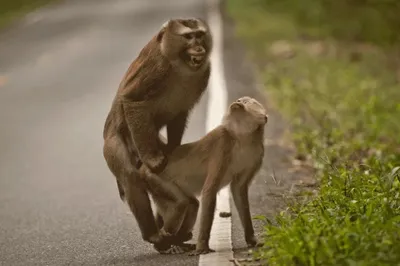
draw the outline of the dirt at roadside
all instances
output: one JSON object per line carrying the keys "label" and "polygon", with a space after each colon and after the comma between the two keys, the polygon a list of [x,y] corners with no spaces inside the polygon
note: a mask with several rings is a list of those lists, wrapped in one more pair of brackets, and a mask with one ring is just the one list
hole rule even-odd
{"label": "dirt at roadside", "polygon": [[[265,140],[265,154],[263,166],[261,170],[256,177],[250,189],[250,205],[252,216],[263,215],[273,219],[274,213],[286,207],[282,195],[290,193],[294,193],[305,186],[309,186],[314,184],[313,175],[311,170],[304,167],[295,166],[294,160],[295,150],[288,142],[283,140],[285,132],[288,130],[288,125],[280,115],[278,110],[272,109],[269,103],[268,90],[263,87],[263,84],[259,84],[255,75],[255,67],[246,56],[246,51],[243,44],[235,35],[234,30],[234,21],[227,15],[222,2],[221,11],[224,24],[223,28],[224,34],[224,62],[226,83],[228,92],[228,103],[242,96],[247,95],[256,98],[264,103],[269,113],[269,121],[266,127]],[[238,216],[232,200],[231,199],[232,221],[232,238],[236,261],[236,265],[260,265],[260,262],[252,262],[248,253],[244,239],[243,230]],[[261,240],[262,226],[262,222],[253,220],[257,237]]]}

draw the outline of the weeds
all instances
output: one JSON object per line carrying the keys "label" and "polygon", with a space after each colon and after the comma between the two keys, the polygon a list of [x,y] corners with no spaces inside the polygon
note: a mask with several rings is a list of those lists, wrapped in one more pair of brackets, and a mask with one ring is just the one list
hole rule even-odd
{"label": "weeds", "polygon": [[[400,122],[400,102],[399,65],[393,65],[393,51],[365,44],[344,42],[327,36],[333,36],[324,17],[324,27],[318,28],[317,21],[309,20],[307,25],[295,23],[298,10],[286,10],[285,14],[277,11],[274,1],[248,0],[231,0],[226,2],[228,10],[235,19],[237,32],[246,43],[260,67],[259,74],[264,81],[267,92],[272,98],[276,106],[291,123],[294,141],[300,157],[311,161],[318,174],[319,183],[319,194],[308,201],[290,204],[288,210],[277,215],[274,222],[266,218],[264,245],[254,256],[268,260],[269,265],[400,265]],[[317,29],[312,41],[300,37],[311,28]],[[376,37],[377,32],[361,32],[366,39]],[[386,27],[385,36],[394,36],[399,32],[388,32]],[[287,9],[300,8],[295,5]]]}

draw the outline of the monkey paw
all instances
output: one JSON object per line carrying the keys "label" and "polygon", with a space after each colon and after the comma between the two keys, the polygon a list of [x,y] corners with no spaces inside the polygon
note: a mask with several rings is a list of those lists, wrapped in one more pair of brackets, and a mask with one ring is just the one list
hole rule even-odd
{"label": "monkey paw", "polygon": [[184,253],[188,251],[184,249],[186,248],[183,248],[179,246],[177,246],[173,245],[168,248],[164,249],[157,249],[155,246],[155,248],[160,254],[167,255],[183,254]]}
{"label": "monkey paw", "polygon": [[175,245],[181,248],[186,252],[193,251],[196,249],[196,244],[182,243],[177,244]]}
{"label": "monkey paw", "polygon": [[168,160],[166,156],[165,156],[160,152],[158,154],[146,159],[145,162],[148,167],[153,173],[157,174],[163,171],[166,166],[168,162]]}
{"label": "monkey paw", "polygon": [[162,228],[160,230],[160,235],[164,238],[171,238],[173,235],[170,233],[164,230],[166,229]]}
{"label": "monkey paw", "polygon": [[197,249],[193,251],[192,250],[189,254],[189,256],[197,256],[202,254],[206,254],[210,253],[215,252],[215,250],[208,248],[200,248],[202,249]]}
{"label": "monkey paw", "polygon": [[263,245],[263,243],[261,243],[257,240],[255,236],[250,237],[252,238],[246,239],[247,246],[248,248],[257,247],[262,247]]}

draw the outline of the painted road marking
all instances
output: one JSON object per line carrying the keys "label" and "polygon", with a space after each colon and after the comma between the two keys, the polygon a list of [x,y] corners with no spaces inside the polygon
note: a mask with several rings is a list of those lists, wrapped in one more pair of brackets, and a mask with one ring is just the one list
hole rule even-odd
{"label": "painted road marking", "polygon": [[[209,94],[207,114],[206,125],[206,131],[208,132],[220,124],[227,107],[227,93],[224,75],[224,70],[222,57],[223,53],[223,44],[222,21],[219,9],[220,0],[206,0],[208,12],[208,21],[213,35],[214,47],[211,56],[212,67],[209,86]],[[209,266],[216,265],[220,266],[229,265],[233,265],[230,261],[233,257],[231,238],[231,217],[222,218],[217,214],[221,211],[230,211],[229,198],[230,200],[229,187],[227,186],[218,193],[217,198],[216,211],[211,232],[210,243],[210,248],[215,250],[216,252],[203,255],[200,255],[199,262],[199,266]]]}

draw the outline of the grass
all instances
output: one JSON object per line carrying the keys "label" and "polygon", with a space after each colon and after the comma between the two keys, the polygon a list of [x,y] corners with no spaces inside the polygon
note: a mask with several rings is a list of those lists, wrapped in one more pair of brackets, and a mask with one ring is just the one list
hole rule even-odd
{"label": "grass", "polygon": [[[297,148],[298,157],[311,163],[316,171],[319,184],[318,195],[308,197],[307,201],[291,200],[287,208],[272,219],[265,218],[264,247],[254,253],[257,258],[267,260],[270,265],[400,265],[400,71],[396,47],[398,23],[390,19],[392,13],[386,8],[385,18],[372,11],[373,24],[368,16],[370,7],[355,9],[354,13],[342,14],[340,22],[332,19],[332,9],[318,9],[319,4],[325,1],[313,1],[314,5],[296,5],[294,0],[227,0],[226,7],[229,13],[235,20],[237,33],[247,46],[251,56],[259,67],[259,78],[263,81],[276,109],[280,110],[293,127],[291,137]],[[363,25],[349,24],[344,23],[351,20],[356,21]],[[375,24],[382,26],[383,32],[377,32]]]}
{"label": "grass", "polygon": [[31,11],[36,8],[48,3],[52,1],[53,0],[0,0],[0,28],[2,28],[14,20],[20,17],[30,11]]}

